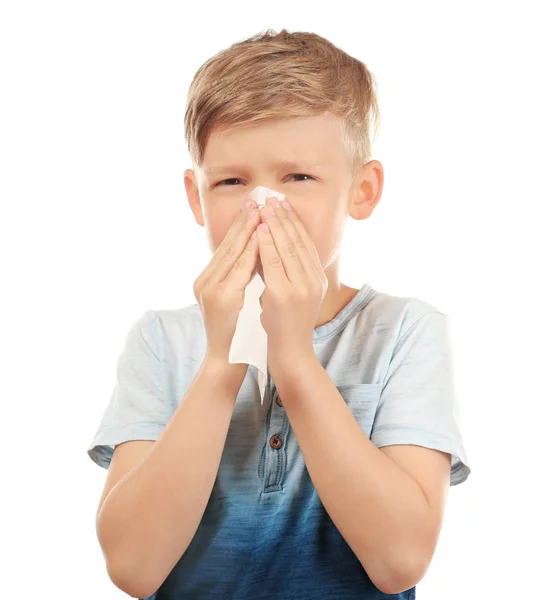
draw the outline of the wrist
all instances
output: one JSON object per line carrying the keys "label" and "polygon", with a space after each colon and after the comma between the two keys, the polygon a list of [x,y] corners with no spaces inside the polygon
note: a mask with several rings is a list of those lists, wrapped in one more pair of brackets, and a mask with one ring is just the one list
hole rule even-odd
{"label": "wrist", "polygon": [[249,365],[242,363],[231,364],[227,357],[210,354],[206,354],[203,361],[202,367],[209,376],[222,380],[229,384],[233,384],[239,388],[244,379]]}
{"label": "wrist", "polygon": [[320,363],[313,349],[303,352],[293,353],[289,355],[275,356],[271,356],[268,361],[270,374],[275,381],[284,375],[295,377],[301,372],[303,376],[312,368]]}

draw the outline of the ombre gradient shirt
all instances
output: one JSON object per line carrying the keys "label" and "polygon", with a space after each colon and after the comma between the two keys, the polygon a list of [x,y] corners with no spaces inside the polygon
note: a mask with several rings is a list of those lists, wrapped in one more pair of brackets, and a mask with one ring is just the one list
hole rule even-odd
{"label": "ombre gradient shirt", "polygon": [[[236,401],[215,484],[194,539],[151,600],[306,600],[415,599],[415,587],[396,595],[386,595],[375,586],[327,513],[313,485],[301,451],[273,381],[270,377],[262,407],[260,402],[256,368],[250,365]],[[454,388],[448,316],[424,301],[381,293],[364,284],[355,297],[330,321],[313,330],[314,351],[363,431],[377,447],[395,444],[414,444],[452,454],[450,486],[464,482],[470,473],[460,428],[459,411]],[[206,334],[198,303],[179,309],[146,311],[131,326],[118,361],[114,391],[87,452],[94,462],[108,470],[115,445],[128,440],[158,440],[205,358]]]}

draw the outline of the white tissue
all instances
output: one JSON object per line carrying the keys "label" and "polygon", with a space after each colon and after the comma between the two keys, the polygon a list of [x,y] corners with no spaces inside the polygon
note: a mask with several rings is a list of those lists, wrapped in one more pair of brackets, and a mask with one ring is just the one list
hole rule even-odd
{"label": "white tissue", "polygon": [[[267,335],[260,321],[262,309],[260,305],[260,297],[264,291],[265,284],[260,275],[256,272],[245,290],[244,304],[239,315],[229,354],[229,364],[245,363],[256,367],[258,384],[262,406],[264,399],[264,395],[268,377],[267,360]],[[282,201],[286,197],[282,194],[264,186],[257,186],[248,194],[257,204],[259,209],[266,204],[267,199],[274,196]]]}

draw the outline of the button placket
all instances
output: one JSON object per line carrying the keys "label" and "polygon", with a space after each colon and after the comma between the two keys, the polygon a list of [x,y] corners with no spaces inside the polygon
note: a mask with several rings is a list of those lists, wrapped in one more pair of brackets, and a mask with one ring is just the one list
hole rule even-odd
{"label": "button placket", "polygon": [[[276,450],[280,449],[283,445],[283,441],[280,433],[277,433],[270,438],[269,442],[271,447]],[[276,389],[273,396],[277,405],[280,407],[284,407],[282,401]]]}
{"label": "button placket", "polygon": [[285,474],[286,462],[286,449],[285,442],[289,427],[286,414],[284,410],[274,410],[274,401],[278,406],[282,406],[282,402],[272,381],[270,381],[270,390],[272,402],[269,406],[268,421],[265,433],[267,436],[264,448],[262,453],[264,482],[263,483],[263,493],[270,493],[276,491],[281,491]]}

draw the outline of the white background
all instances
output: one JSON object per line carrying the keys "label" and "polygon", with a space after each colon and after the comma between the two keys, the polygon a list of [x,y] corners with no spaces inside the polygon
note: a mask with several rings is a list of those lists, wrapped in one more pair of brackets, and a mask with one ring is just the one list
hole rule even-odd
{"label": "white background", "polygon": [[110,2],[15,2],[3,4],[0,15],[1,85],[1,201],[3,420],[2,534],[4,550],[2,596],[13,598],[115,599],[128,597],[109,581],[95,534],[94,516],[106,473],[85,454],[115,383],[116,362],[130,324],[146,309],[178,308],[195,302],[191,284],[211,258],[203,229],[195,223],[183,186],[183,170],[191,166],[182,131],[186,94],[197,67],[221,49],[268,28],[314,31],[366,63],[377,79],[382,120],[373,155],[385,165],[385,183],[381,201],[368,221],[349,221],[342,256],[341,281],[356,288],[366,282],[383,292],[417,297],[434,304],[450,316],[463,435],[473,474],[465,483],[451,488],[440,541],[429,572],[417,588],[417,599],[429,600],[557,597],[558,528],[558,383],[559,134],[558,25],[553,2],[370,2],[361,3],[287,2],[272,3]]}

